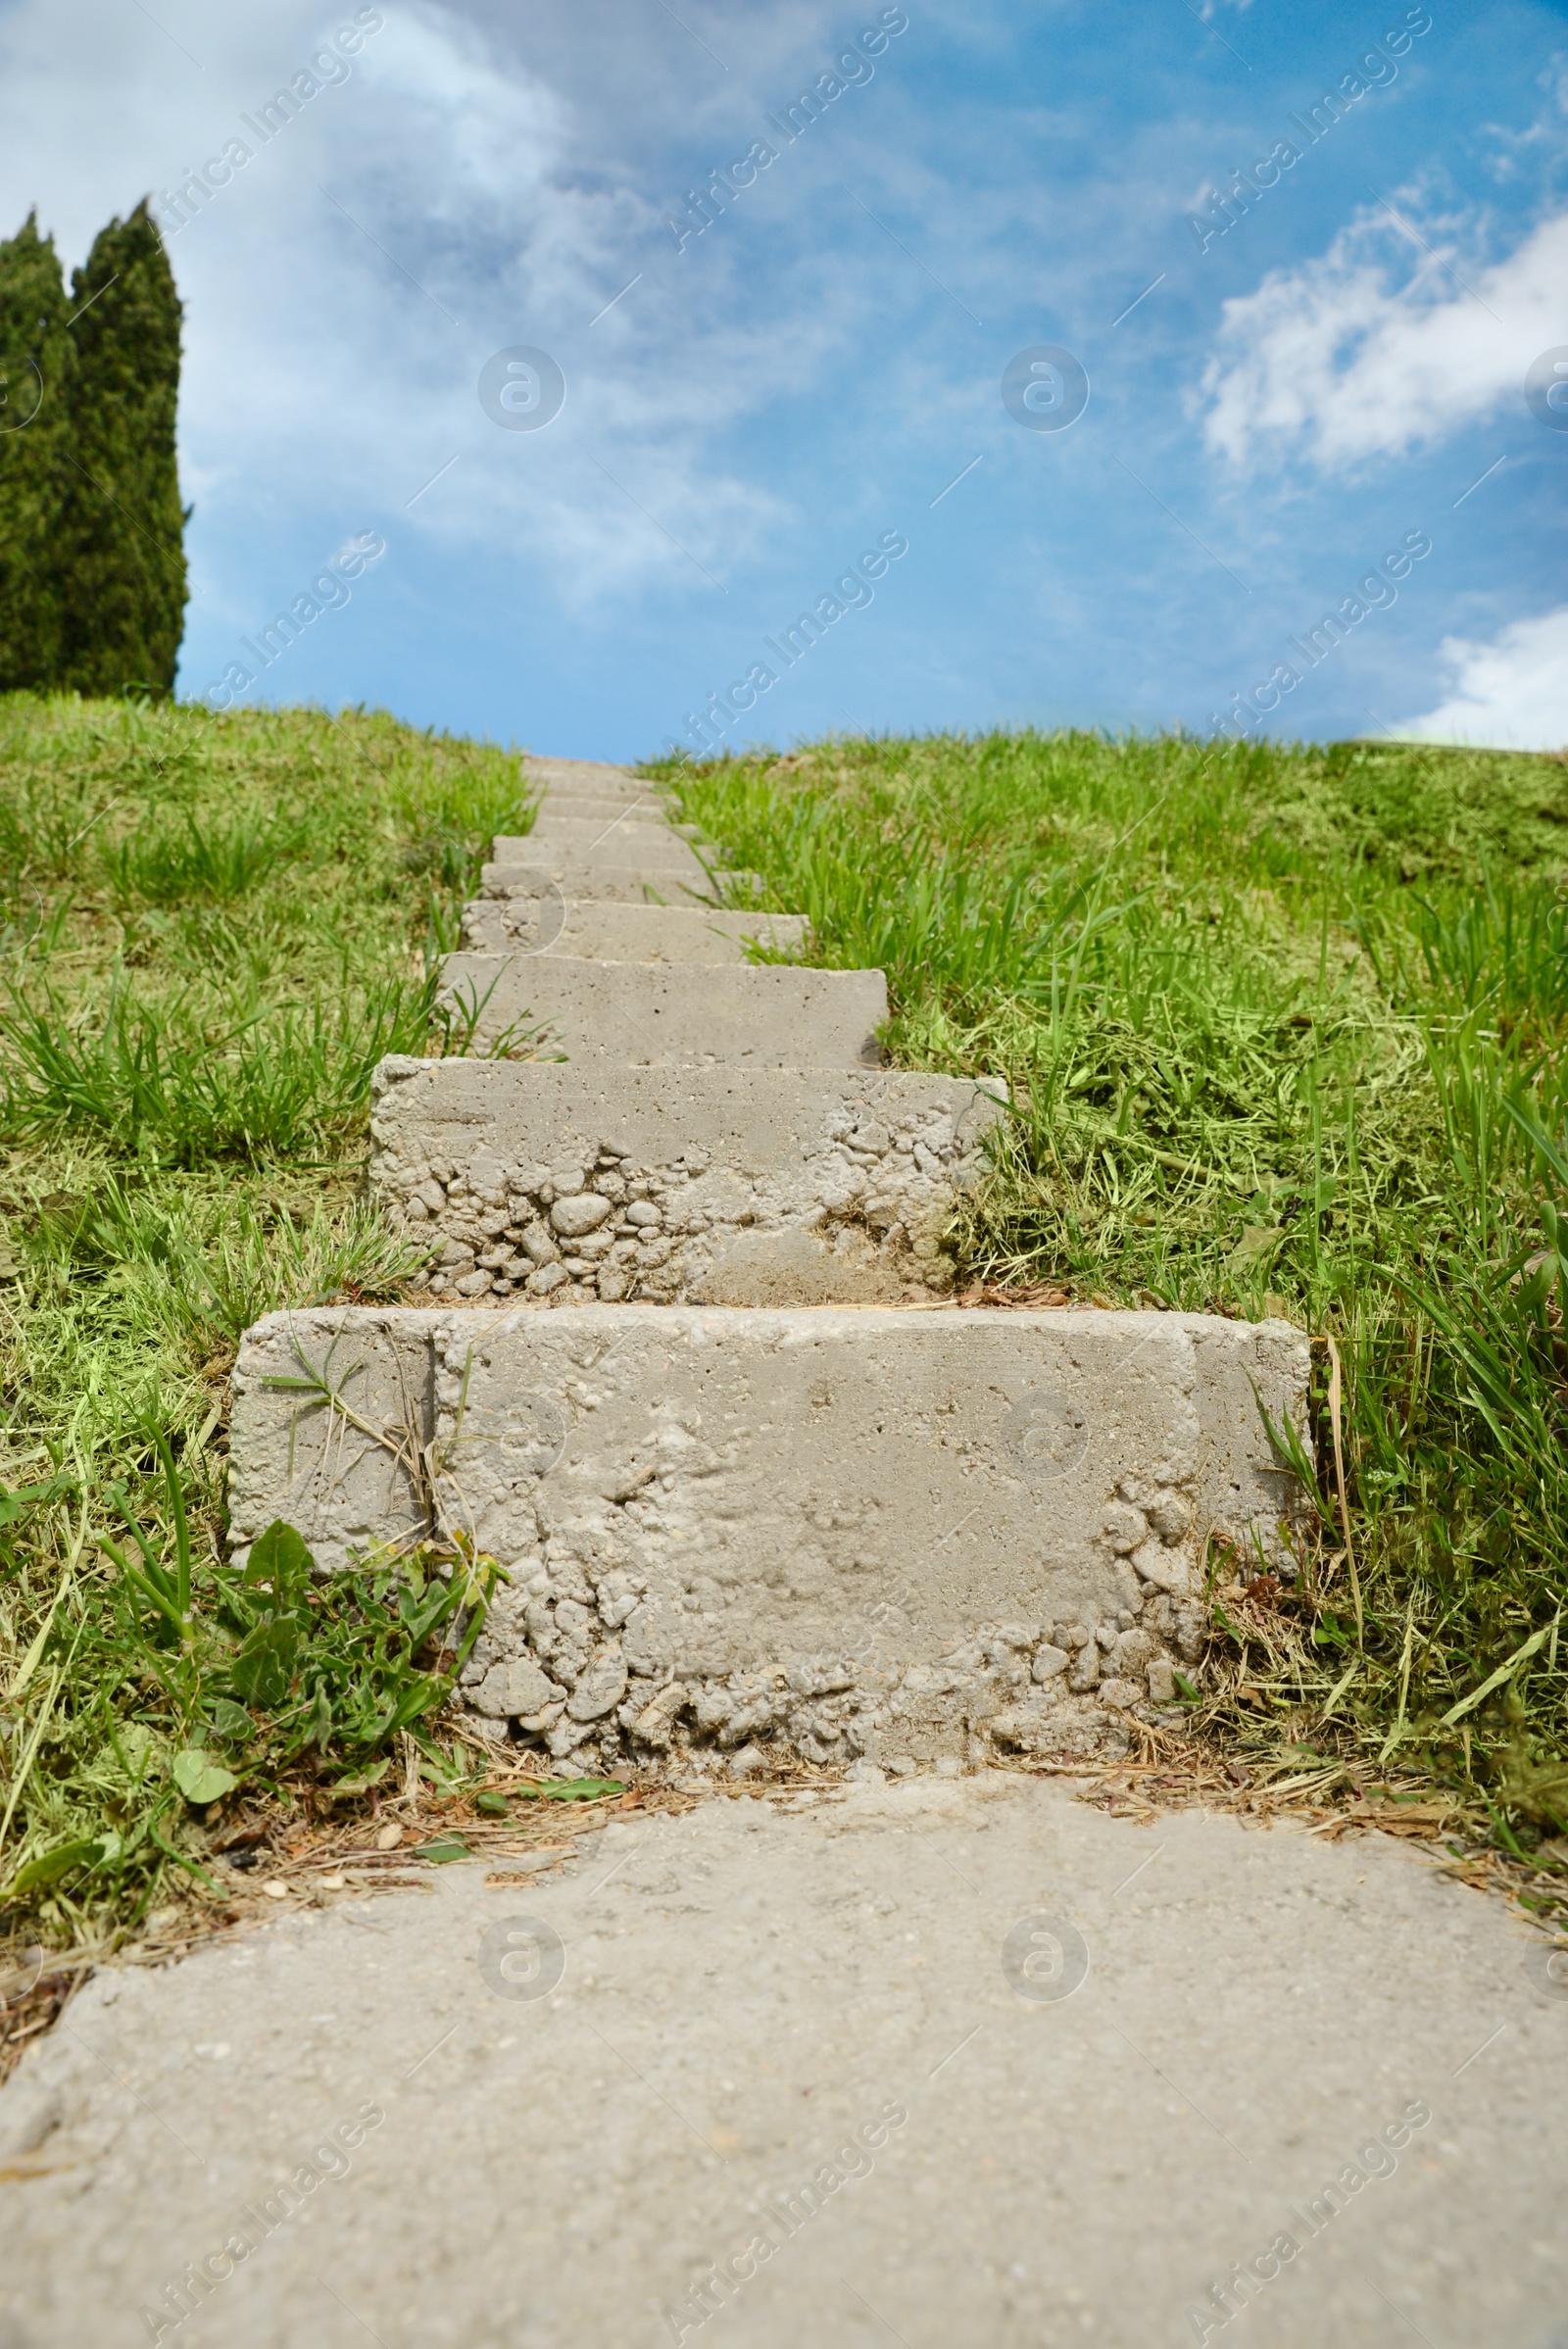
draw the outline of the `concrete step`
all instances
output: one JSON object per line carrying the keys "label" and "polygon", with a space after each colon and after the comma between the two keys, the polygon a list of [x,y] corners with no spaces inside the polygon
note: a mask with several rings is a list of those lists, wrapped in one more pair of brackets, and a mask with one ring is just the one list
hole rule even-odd
{"label": "concrete step", "polygon": [[665,795],[659,783],[618,770],[584,768],[580,771],[544,773],[529,769],[526,778],[530,790],[550,796],[569,797],[592,796],[612,799],[621,804],[640,798],[662,803]]}
{"label": "concrete step", "polygon": [[624,767],[607,763],[526,755],[522,762],[525,780],[536,790],[579,790],[601,792],[641,792],[650,788],[648,782]]}
{"label": "concrete step", "polygon": [[688,834],[695,829],[675,822],[669,809],[658,800],[630,797],[618,800],[606,796],[550,793],[539,800],[537,821],[555,818],[596,819],[607,824],[622,817],[634,822],[661,823]]}
{"label": "concrete step", "polygon": [[953,1264],[939,1245],[960,1190],[983,1172],[982,1137],[1000,1115],[1005,1089],[944,1076],[718,1067],[681,1070],[399,1057],[382,1060],[373,1077],[371,1188],[395,1226],[446,1246],[429,1286],[466,1299],[489,1292],[543,1303],[631,1298],[773,1306],[922,1299],[952,1289]]}
{"label": "concrete step", "polygon": [[689,835],[677,831],[662,812],[637,808],[635,804],[625,811],[612,810],[606,814],[556,807],[546,801],[541,803],[532,827],[526,835],[497,836],[492,850],[496,861],[527,854],[543,837],[554,837],[579,856],[603,839],[619,842],[625,838],[643,847],[673,840],[689,841]]}
{"label": "concrete step", "polygon": [[691,842],[663,820],[614,822],[594,818],[542,818],[527,836],[499,836],[494,843],[493,862],[527,865],[547,856],[590,864],[602,861],[616,863],[639,862],[700,874],[703,869]]}
{"label": "concrete step", "polygon": [[543,894],[478,899],[464,907],[462,943],[466,951],[485,954],[554,952],[583,958],[652,962],[733,963],[747,961],[747,944],[753,941],[784,954],[800,952],[809,930],[805,916],[582,902],[568,903],[548,889]]}
{"label": "concrete step", "polygon": [[[479,884],[484,896],[500,899],[555,895],[564,901],[635,905],[707,905],[713,886],[700,865],[694,876],[686,865],[667,865],[623,852],[620,858],[595,857],[591,860],[572,856],[542,842],[530,856],[484,863]],[[529,845],[526,837],[517,845],[525,852]]]}
{"label": "concrete step", "polygon": [[600,795],[558,794],[552,791],[535,804],[535,821],[545,818],[590,820],[606,824],[621,819],[633,823],[656,823],[673,827],[674,809],[660,803],[638,798],[617,799]]}
{"label": "concrete step", "polygon": [[722,1063],[760,1067],[833,1068],[881,1065],[876,1031],[888,1018],[885,977],[880,971],[838,971],[780,966],[620,963],[549,954],[511,956],[455,954],[444,958],[443,991],[446,999],[479,1012],[473,1040],[483,1048],[511,1028],[548,1026],[548,1049],[575,1058],[601,1054],[631,1065]]}
{"label": "concrete step", "polygon": [[1294,1327],[1185,1314],[977,1309],[747,1311],[629,1304],[532,1312],[353,1307],[272,1314],[246,1333],[234,1374],[228,1494],[236,1555],[275,1517],[297,1526],[323,1567],[438,1532],[469,1541],[512,1574],[468,1667],[476,1711],[592,1763],[691,1745],[819,1763],[1091,1751],[1172,1700],[1174,1667],[1192,1673],[1202,1638],[1202,1568],[1211,1535],[1291,1570],[1280,1530],[1295,1493],[1262,1417],[1303,1431],[1309,1344]]}

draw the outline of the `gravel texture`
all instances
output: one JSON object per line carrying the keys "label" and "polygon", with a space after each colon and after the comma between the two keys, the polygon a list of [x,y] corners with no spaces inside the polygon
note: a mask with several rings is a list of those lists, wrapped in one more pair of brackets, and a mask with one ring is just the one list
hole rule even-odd
{"label": "gravel texture", "polygon": [[[579,1769],[689,1746],[734,1773],[766,1744],[814,1764],[985,1761],[996,1752],[1124,1752],[1130,1715],[1155,1716],[1197,1649],[1198,1564],[1211,1532],[1291,1569],[1281,1531],[1296,1497],[1264,1424],[1300,1424],[1308,1345],[1293,1327],[1196,1315],[974,1309],[785,1311],[601,1304],[548,1312],[402,1307],[322,1308],[269,1316],[246,1333],[234,1374],[228,1506],[236,1554],[277,1516],[298,1527],[322,1566],[439,1527],[468,1540],[510,1573],[470,1662],[479,1715],[516,1718],[521,1733]],[[531,1656],[554,1684],[543,1702],[512,1715],[491,1667]],[[603,1195],[576,1192],[557,1202],[580,1215]]]}
{"label": "gravel texture", "polygon": [[[720,1067],[682,1070],[392,1057],[380,1061],[372,1081],[370,1188],[391,1218],[439,1250],[429,1286],[454,1295],[770,1305],[897,1301],[951,1291],[954,1265],[942,1243],[959,1193],[983,1175],[982,1138],[1001,1113],[994,1096],[970,1080],[897,1072],[807,1072]],[[609,1202],[593,1251],[563,1280],[546,1269],[563,1260],[561,1213],[587,1194]]]}

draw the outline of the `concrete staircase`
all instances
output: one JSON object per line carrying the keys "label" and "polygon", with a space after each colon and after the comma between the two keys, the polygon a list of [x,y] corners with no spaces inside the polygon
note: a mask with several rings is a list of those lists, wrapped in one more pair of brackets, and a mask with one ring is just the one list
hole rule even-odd
{"label": "concrete staircase", "polygon": [[683,1770],[763,1775],[780,1763],[907,1771],[1025,1755],[1125,1752],[1135,1723],[1169,1709],[1201,1645],[1201,1576],[1211,1535],[1282,1566],[1294,1490],[1264,1424],[1302,1425],[1308,1347],[1295,1328],[1199,1315],[956,1308],[942,1238],[957,1193],[977,1180],[1004,1088],[882,1067],[883,975],[750,962],[749,951],[801,945],[799,916],[714,911],[708,854],[669,822],[655,794],[619,769],[533,760],[544,795],[533,832],[498,842],[444,980],[485,1043],[543,1025],[554,1059],[386,1059],[375,1076],[370,1185],[385,1214],[433,1243],[432,1305],[274,1314],[246,1334],[236,1370],[229,1494],[233,1540],[242,1548],[276,1515],[299,1525],[323,1566],[434,1534],[469,1539],[510,1572],[465,1677],[473,1729],[532,1740],[580,1769],[673,1760]]}

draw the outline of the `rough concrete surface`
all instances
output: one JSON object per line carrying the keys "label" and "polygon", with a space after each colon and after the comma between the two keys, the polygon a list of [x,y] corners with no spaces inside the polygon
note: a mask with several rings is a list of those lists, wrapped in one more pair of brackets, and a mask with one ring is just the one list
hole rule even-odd
{"label": "rough concrete surface", "polygon": [[[473,1706],[586,1766],[675,1747],[742,1776],[790,1751],[812,1762],[983,1760],[995,1750],[1125,1752],[1128,1723],[1172,1703],[1174,1668],[1199,1649],[1197,1563],[1212,1531],[1276,1557],[1294,1494],[1262,1419],[1300,1426],[1308,1345],[1289,1324],[1089,1311],[780,1311],[603,1304],[554,1312],[339,1307],[269,1316],[246,1333],[233,1381],[228,1507],[237,1554],[276,1516],[297,1526],[323,1566],[427,1530],[430,1488],[441,1527],[466,1536],[511,1573],[468,1667]],[[509,1661],[540,1668],[514,1702],[506,1693]]]}
{"label": "rough concrete surface", "polygon": [[[491,1061],[383,1059],[372,1076],[371,1191],[405,1227],[446,1244],[432,1285],[460,1296],[532,1294],[542,1304],[568,1288],[603,1297],[765,1304],[886,1301],[952,1286],[953,1266],[938,1245],[959,1189],[974,1185],[983,1169],[982,1136],[1001,1113],[996,1097],[970,1080],[898,1072],[807,1072],[720,1067],[671,1070]],[[571,1269],[571,1247],[548,1236],[555,1199],[588,1190],[609,1201],[585,1256]]]}
{"label": "rough concrete surface", "polygon": [[[517,850],[525,839],[536,835],[540,822],[548,816],[564,821],[592,820],[615,823],[623,827],[661,826],[666,831],[692,832],[696,829],[686,818],[676,819],[657,792],[647,786],[641,789],[581,790],[567,787],[546,790],[535,803],[527,833],[494,835],[494,853],[501,857]],[[601,819],[595,812],[602,807],[609,812]]]}
{"label": "rough concrete surface", "polygon": [[631,775],[617,765],[577,765],[576,769],[564,759],[549,762],[555,773],[540,773],[540,761],[527,758],[522,766],[529,785],[544,799],[616,799],[623,802],[632,799],[650,799],[658,809],[667,804],[661,786],[644,775]]}
{"label": "rough concrete surface", "polygon": [[527,834],[498,836],[491,851],[498,859],[519,852],[538,836],[540,825],[559,820],[578,822],[592,819],[598,826],[616,825],[616,837],[630,828],[640,840],[645,827],[662,827],[664,833],[690,841],[704,838],[701,828],[683,818],[675,820],[659,800],[641,796],[551,791],[535,804],[533,819]]}
{"label": "rough concrete surface", "polygon": [[556,815],[569,821],[594,816],[599,808],[609,808],[604,821],[629,824],[663,824],[667,832],[693,832],[694,826],[683,817],[675,817],[652,785],[635,785],[630,789],[617,785],[604,789],[581,789],[564,785],[542,793],[533,806],[533,819],[527,832],[498,832],[495,836],[495,856],[505,856],[539,828],[543,816]]}
{"label": "rough concrete surface", "polygon": [[639,796],[658,792],[659,786],[633,774],[628,768],[607,763],[528,755],[522,760],[526,779],[544,794],[576,791]]}
{"label": "rough concrete surface", "polygon": [[[706,881],[705,864],[690,843],[664,822],[621,822],[612,827],[600,819],[558,818],[548,829],[514,838],[498,837],[493,844],[493,863],[503,869],[534,866],[555,861],[581,865],[591,871],[601,863],[616,866],[635,862],[652,876],[665,873],[697,882]],[[707,862],[721,861],[710,851]]]}
{"label": "rough concrete surface", "polygon": [[154,2336],[158,2304],[201,2264],[215,2280],[171,2340],[206,2349],[575,2349],[734,2341],[755,2349],[1124,2349],[1237,2342],[1258,2349],[1562,2349],[1565,2329],[1568,2001],[1544,1985],[1537,1948],[1514,1917],[1381,1836],[1337,1841],[1191,1811],[1129,1825],[1075,1801],[1061,1783],[993,1777],[857,1786],[825,1798],[709,1801],[680,1818],[629,1816],[589,1836],[557,1872],[488,1887],[478,1866],[445,1869],[430,1891],[294,1910],[168,1970],[101,1973],[0,2094],[0,2339],[7,2349],[130,2349]]}
{"label": "rough concrete surface", "polygon": [[574,777],[540,778],[529,768],[526,779],[540,790],[540,803],[565,804],[588,800],[609,802],[618,807],[632,805],[647,806],[657,813],[669,813],[669,803],[659,783],[609,769]]}
{"label": "rough concrete surface", "polygon": [[808,926],[804,916],[635,904],[567,903],[547,885],[537,892],[516,891],[507,898],[480,898],[464,906],[462,944],[466,951],[483,954],[551,953],[582,958],[644,962],[737,963],[748,960],[748,945],[758,944],[777,952],[796,953],[805,945]]}
{"label": "rough concrete surface", "polygon": [[607,821],[630,814],[638,820],[662,821],[677,833],[690,837],[700,837],[700,828],[682,819],[671,819],[661,799],[650,791],[614,793],[552,788],[537,803],[535,823],[552,816],[598,817]]}
{"label": "rough concrete surface", "polygon": [[570,857],[590,857],[602,850],[612,857],[690,854],[689,841],[656,808],[643,809],[633,801],[623,809],[603,817],[593,811],[542,803],[531,830],[524,836],[498,836],[492,846],[495,861],[517,861],[547,846]]}
{"label": "rough concrete surface", "polygon": [[705,872],[692,881],[671,868],[655,872],[645,858],[612,859],[600,854],[590,861],[541,848],[533,856],[501,863],[493,859],[481,866],[481,889],[484,895],[499,898],[555,892],[564,900],[637,905],[707,905],[712,887]]}
{"label": "rough concrete surface", "polygon": [[712,1062],[762,1067],[827,1068],[881,1065],[876,1030],[888,1019],[887,984],[881,970],[827,970],[795,966],[637,964],[558,955],[495,956],[459,954],[444,958],[443,985],[447,998],[480,1009],[474,1035],[482,1047],[513,1026],[545,1027],[544,1047],[576,1057],[602,1053],[623,1065]]}

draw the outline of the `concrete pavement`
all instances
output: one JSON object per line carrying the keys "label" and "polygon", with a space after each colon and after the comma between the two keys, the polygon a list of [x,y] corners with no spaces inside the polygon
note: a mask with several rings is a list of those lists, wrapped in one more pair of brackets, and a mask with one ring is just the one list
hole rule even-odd
{"label": "concrete pavement", "polygon": [[617,1818],[556,1873],[510,1889],[460,1864],[420,1892],[296,1912],[167,1970],[100,1974],[0,2096],[0,2343],[19,2349],[175,2340],[221,2349],[556,2349],[723,2340],[761,2349],[1124,2344],[1552,2349],[1568,2338],[1568,2240],[1560,2222],[1568,2146],[1568,2001],[1515,1917],[1382,1836],[1338,1840],[1189,1810],[1135,1827],[1076,1801],[1062,1781],[989,1775],[851,1786],[817,1797],[709,1799],[683,1816]]}

